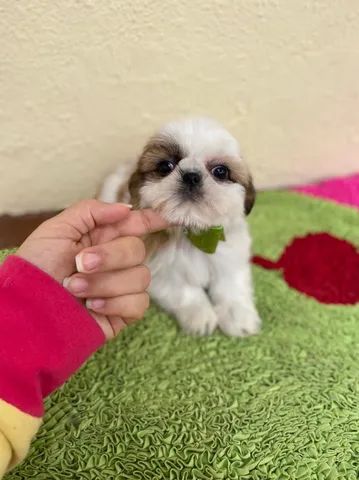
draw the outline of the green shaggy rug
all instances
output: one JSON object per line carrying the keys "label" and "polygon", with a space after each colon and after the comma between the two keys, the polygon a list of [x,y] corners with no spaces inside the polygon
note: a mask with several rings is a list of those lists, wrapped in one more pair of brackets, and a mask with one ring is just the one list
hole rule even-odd
{"label": "green shaggy rug", "polygon": [[[213,479],[234,480],[335,479],[358,480],[359,474],[359,305],[334,305],[323,303],[287,285],[282,272],[253,266],[257,303],[264,324],[260,336],[244,339],[230,339],[219,333],[207,338],[191,338],[179,332],[174,321],[154,306],[143,321],[123,332],[118,339],[101,350],[59,391],[48,399],[45,421],[26,461],[8,476],[6,480],[93,480],[168,480]],[[273,192],[260,194],[250,221],[254,240],[253,253],[275,261],[291,241],[308,233],[325,232],[359,246],[359,216],[357,210],[293,193]]]}

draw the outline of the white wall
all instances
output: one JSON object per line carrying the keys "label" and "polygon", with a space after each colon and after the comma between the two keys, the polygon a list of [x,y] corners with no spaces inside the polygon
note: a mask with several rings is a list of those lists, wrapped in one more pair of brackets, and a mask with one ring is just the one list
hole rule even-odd
{"label": "white wall", "polygon": [[283,185],[359,170],[359,2],[355,0],[267,0],[131,0],[56,1],[40,0],[0,0],[0,212],[58,208],[80,198],[93,195],[101,179],[117,163],[138,153],[147,135],[162,122],[182,114],[205,113],[220,119],[238,136],[260,187]]}

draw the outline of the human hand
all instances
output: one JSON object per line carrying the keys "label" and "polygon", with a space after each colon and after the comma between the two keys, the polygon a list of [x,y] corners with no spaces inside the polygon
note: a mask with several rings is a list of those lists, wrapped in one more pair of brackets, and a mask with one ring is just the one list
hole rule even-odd
{"label": "human hand", "polygon": [[118,204],[108,204],[95,200],[86,200],[68,208],[58,215],[40,225],[25,241],[17,251],[17,255],[27,260],[50,275],[65,286],[72,294],[82,299],[87,299],[86,306],[103,331],[107,339],[112,338],[129,323],[142,316],[149,303],[148,295],[146,291],[150,281],[150,271],[142,264],[145,257],[145,248],[140,236],[167,228],[168,224],[152,210],[131,211],[129,206]]}

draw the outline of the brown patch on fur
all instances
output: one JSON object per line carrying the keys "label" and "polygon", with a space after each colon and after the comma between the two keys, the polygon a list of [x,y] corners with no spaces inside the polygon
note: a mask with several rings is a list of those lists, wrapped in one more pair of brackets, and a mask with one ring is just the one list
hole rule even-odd
{"label": "brown patch on fur", "polygon": [[163,160],[170,159],[178,163],[184,156],[181,148],[176,141],[173,140],[169,137],[159,135],[151,138],[145,147],[139,159],[138,166],[138,170],[142,173],[155,173],[159,161]]}
{"label": "brown patch on fur", "polygon": [[134,209],[139,209],[140,207],[140,189],[143,184],[145,180],[145,174],[141,172],[137,169],[132,175],[129,180],[128,188],[130,195],[131,200],[131,204],[132,204]]}
{"label": "brown patch on fur", "polygon": [[140,189],[146,180],[158,180],[163,177],[157,172],[157,166],[160,161],[170,159],[178,162],[182,159],[184,155],[179,145],[169,137],[162,136],[158,135],[151,138],[144,148],[144,149],[138,161],[137,170],[134,172],[129,181],[129,190],[131,198],[131,202],[135,208],[139,208],[140,204]]}
{"label": "brown patch on fur", "polygon": [[254,187],[251,175],[249,175],[247,181],[247,183],[243,185],[245,189],[245,203],[244,201],[245,213],[246,215],[250,215],[249,214],[253,208],[255,202],[256,196],[256,191]]}
{"label": "brown patch on fur", "polygon": [[128,185],[123,185],[118,191],[116,195],[116,200],[121,203],[125,202],[126,200],[126,195],[128,192]]}
{"label": "brown patch on fur", "polygon": [[232,164],[227,164],[231,172],[230,179],[240,184],[244,187],[245,191],[245,197],[244,206],[245,214],[249,215],[253,207],[255,202],[256,194],[254,186],[252,177],[250,173],[247,165],[243,162],[239,163],[240,164],[232,162]]}
{"label": "brown patch on fur", "polygon": [[208,168],[211,169],[217,165],[224,165],[228,167],[230,171],[229,179],[231,182],[238,183],[244,187],[245,191],[245,199],[244,204],[245,214],[249,215],[253,207],[255,202],[256,194],[252,178],[247,165],[244,161],[238,162],[238,158],[227,157],[213,161],[208,164]]}
{"label": "brown patch on fur", "polygon": [[157,251],[168,242],[170,235],[171,234],[167,231],[163,231],[159,232],[150,234],[143,238],[144,244],[145,242],[146,254],[146,260],[149,260],[153,255],[156,251]]}
{"label": "brown patch on fur", "polygon": [[[162,178],[157,172],[157,166],[159,161],[169,159],[179,162],[183,156],[183,152],[178,144],[167,137],[156,136],[151,139],[145,147],[138,161],[137,167],[136,171],[132,174],[129,180],[128,187],[132,204],[134,209],[139,209],[141,200],[140,195],[140,189],[147,180],[159,180]],[[146,249],[146,261],[160,248],[169,240],[170,235],[170,231],[162,231],[146,235],[143,239]],[[121,192],[117,195],[120,196]]]}
{"label": "brown patch on fur", "polygon": [[[169,231],[161,231],[146,235],[141,239],[144,241],[146,249],[146,260],[150,259],[155,252],[160,248],[168,241],[169,237]],[[134,210],[139,209],[140,207],[140,189],[144,182],[146,177],[146,174],[136,170],[132,175],[129,181],[128,189],[130,193],[131,200]]]}

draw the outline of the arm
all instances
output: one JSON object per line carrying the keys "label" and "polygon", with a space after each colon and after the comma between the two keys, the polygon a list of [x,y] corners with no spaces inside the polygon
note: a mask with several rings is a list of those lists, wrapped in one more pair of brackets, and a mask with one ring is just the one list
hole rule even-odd
{"label": "arm", "polygon": [[28,451],[31,440],[39,428],[43,414],[43,399],[50,393],[65,382],[82,364],[86,359],[104,343],[105,338],[101,329],[83,306],[58,283],[49,276],[24,260],[14,256],[8,258],[0,268],[0,460],[0,478],[8,470],[24,458]]}
{"label": "arm", "polygon": [[[167,223],[152,211],[130,212],[129,206],[118,204],[108,204],[88,199],[70,207],[60,214],[39,226],[26,240],[18,250],[16,256],[9,257],[0,268],[0,477],[26,455],[32,438],[40,426],[43,413],[43,399],[68,379],[104,341],[113,338],[128,324],[142,317],[148,305],[148,295],[145,291],[149,285],[150,275],[148,269],[142,265],[145,257],[144,243],[137,237],[168,227]],[[82,298],[82,304],[75,297]],[[85,299],[88,310],[84,308]]]}

